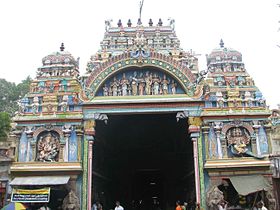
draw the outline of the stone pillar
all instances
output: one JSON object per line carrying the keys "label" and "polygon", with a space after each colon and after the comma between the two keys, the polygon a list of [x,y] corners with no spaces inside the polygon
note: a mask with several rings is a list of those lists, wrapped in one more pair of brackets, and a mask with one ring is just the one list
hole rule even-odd
{"label": "stone pillar", "polygon": [[16,142],[16,146],[15,149],[16,147],[15,156],[15,161],[17,162],[19,161],[19,157],[20,143],[20,139],[22,134],[22,130],[17,130],[13,132],[13,135],[15,135],[16,140],[15,144]]}
{"label": "stone pillar", "polygon": [[222,146],[221,137],[220,139],[221,133],[222,123],[218,122],[215,122],[215,126],[214,128],[216,133],[217,143],[217,148],[218,152],[217,150],[218,159],[222,159],[225,153],[224,152],[224,148],[226,148],[226,145],[223,144]]}
{"label": "stone pillar", "polygon": [[79,129],[76,129],[77,138],[78,144],[78,156],[77,160],[78,162],[82,161],[81,155],[82,153],[82,139],[84,132],[83,134],[83,130],[82,130],[78,128]]}
{"label": "stone pillar", "polygon": [[209,139],[208,141],[209,128],[210,127],[206,126],[202,128],[203,135],[204,137],[204,141],[205,151],[206,159],[210,159],[209,154]]}
{"label": "stone pillar", "polygon": [[88,208],[86,209],[91,210],[91,206],[92,206],[91,202],[92,196],[92,168],[93,152],[93,141],[94,143],[93,139],[90,139],[88,143]]}
{"label": "stone pillar", "polygon": [[65,125],[64,126],[63,130],[64,140],[63,143],[61,140],[61,147],[60,156],[59,160],[60,159],[64,162],[68,162],[68,152],[69,140],[71,133],[71,125],[69,124]]}
{"label": "stone pillar", "polygon": [[[35,153],[33,149],[34,145],[33,136],[33,131],[31,129],[33,128],[28,128],[30,129],[24,132],[26,133],[28,142],[27,147],[27,154],[26,161],[28,162],[35,159],[36,154],[33,153]],[[35,140],[35,144],[36,146],[36,142]]]}
{"label": "stone pillar", "polygon": [[[83,143],[85,144],[83,145],[88,147],[83,149],[86,153],[84,155],[84,168],[86,168],[86,172],[84,169],[84,181],[86,182],[84,186],[84,191],[83,196],[88,197],[82,200],[85,202],[86,200],[86,206],[83,207],[83,209],[91,210],[92,189],[92,162],[93,148],[93,144],[95,133],[95,120],[89,120],[85,122],[85,137],[87,137],[83,140],[88,142]],[[85,193],[85,188],[87,189]],[[85,203],[82,204],[85,205]]]}
{"label": "stone pillar", "polygon": [[271,124],[265,124],[264,127],[266,132],[268,143],[269,154],[272,154],[273,152],[272,147],[273,149],[272,140],[272,128]]}
{"label": "stone pillar", "polygon": [[91,210],[92,192],[92,171],[93,151],[93,146],[94,142],[95,130],[96,120],[101,120],[105,122],[106,125],[108,119],[107,115],[98,113],[94,114],[86,117],[91,119],[85,121],[84,128],[85,137],[83,146],[84,144],[83,152],[84,150],[83,166],[84,170],[83,177],[83,200],[82,209],[89,210]]}
{"label": "stone pillar", "polygon": [[[261,126],[262,125],[258,125],[258,124],[254,122],[253,128],[254,128],[256,139],[256,151],[258,156],[261,156],[261,152],[259,142],[259,129]],[[253,152],[255,152],[254,150]]]}
{"label": "stone pillar", "polygon": [[196,199],[196,203],[198,207],[199,206],[201,205],[201,201],[200,182],[200,174],[198,151],[198,139],[200,135],[200,126],[201,122],[199,118],[189,118],[189,131],[191,139],[193,143],[193,154],[194,162],[195,180]]}
{"label": "stone pillar", "polygon": [[200,179],[199,172],[198,155],[198,146],[197,139],[198,141],[197,137],[190,137],[192,138],[193,146],[194,165],[195,173],[195,181],[196,197],[196,204],[199,205],[200,205]]}

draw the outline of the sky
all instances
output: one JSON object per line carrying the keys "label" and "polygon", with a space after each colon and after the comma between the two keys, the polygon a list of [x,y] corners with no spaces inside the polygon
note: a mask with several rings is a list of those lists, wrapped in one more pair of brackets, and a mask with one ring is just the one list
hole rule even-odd
{"label": "sky", "polygon": [[[175,27],[176,33],[181,42],[181,47],[185,50],[194,50],[198,57],[200,70],[206,69],[206,55],[219,46],[219,42],[222,37],[226,47],[234,48],[242,53],[246,69],[253,78],[256,84],[265,97],[270,108],[276,108],[280,101],[280,20],[280,0],[174,0],[170,1],[156,0],[144,0],[142,15],[142,21],[146,26],[150,17],[156,24],[160,17],[167,25],[167,18],[175,18]],[[125,25],[130,18],[135,26],[139,15],[139,6],[140,0],[26,0],[0,0],[0,77],[12,82],[18,83],[29,75],[35,79],[37,68],[42,65],[42,57],[59,50],[60,44],[64,42],[66,51],[70,52],[75,58],[80,57],[80,74],[85,73],[86,65],[92,55],[96,53],[99,48],[105,32],[105,20],[112,19],[115,26],[120,18]]]}

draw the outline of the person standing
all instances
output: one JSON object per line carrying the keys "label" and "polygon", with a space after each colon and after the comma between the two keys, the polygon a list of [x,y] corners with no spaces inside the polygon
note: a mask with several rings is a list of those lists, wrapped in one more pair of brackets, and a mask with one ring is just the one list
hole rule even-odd
{"label": "person standing", "polygon": [[125,209],[121,206],[119,201],[116,201],[116,205],[115,210],[123,210]]}
{"label": "person standing", "polygon": [[176,201],[176,209],[174,210],[182,210],[182,208],[180,204],[180,201]]}

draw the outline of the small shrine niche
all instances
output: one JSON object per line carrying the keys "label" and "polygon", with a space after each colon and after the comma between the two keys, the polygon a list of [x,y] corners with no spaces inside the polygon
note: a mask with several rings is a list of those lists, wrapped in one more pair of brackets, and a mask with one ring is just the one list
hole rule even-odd
{"label": "small shrine niche", "polygon": [[97,93],[97,96],[134,96],[163,95],[167,95],[184,94],[183,90],[179,83],[169,75],[163,72],[152,69],[145,69],[141,70],[137,69],[130,69],[132,70],[123,71],[116,74],[108,79],[101,87]]}
{"label": "small shrine niche", "polygon": [[59,135],[55,132],[48,131],[50,132],[43,132],[40,136],[39,134],[37,143],[36,147],[37,149],[36,159],[37,161],[46,162],[58,162],[59,156],[59,150],[60,146]]}
{"label": "small shrine niche", "polygon": [[246,128],[242,127],[232,127],[227,131],[226,136],[229,150],[230,150],[228,154],[231,154],[232,156],[236,156],[240,157],[245,156],[252,156],[251,153],[251,138],[249,132]]}

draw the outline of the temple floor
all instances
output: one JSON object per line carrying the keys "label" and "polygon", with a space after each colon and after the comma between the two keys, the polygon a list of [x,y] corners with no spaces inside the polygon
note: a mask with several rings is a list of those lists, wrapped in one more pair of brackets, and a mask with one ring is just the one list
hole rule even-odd
{"label": "temple floor", "polygon": [[93,164],[93,193],[94,201],[100,201],[106,209],[113,209],[115,201],[119,200],[126,209],[141,209],[146,210],[159,209],[163,210],[168,209],[174,209],[176,200],[193,202],[195,190],[194,187],[194,179],[193,154],[192,143],[188,135],[188,126],[186,118],[177,122],[176,117],[176,113],[169,113],[167,114],[144,114],[122,115],[108,115],[109,119],[107,125],[103,122],[97,120],[96,131],[96,137],[94,145]]}

